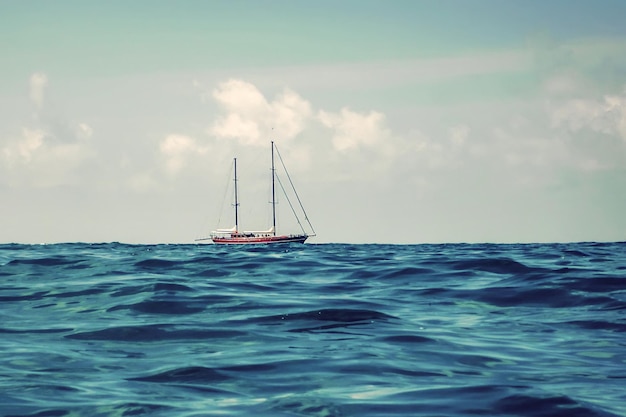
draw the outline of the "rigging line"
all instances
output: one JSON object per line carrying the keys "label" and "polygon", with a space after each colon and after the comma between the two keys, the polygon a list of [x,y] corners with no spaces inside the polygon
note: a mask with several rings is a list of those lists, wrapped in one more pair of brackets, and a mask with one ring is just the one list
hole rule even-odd
{"label": "rigging line", "polygon": [[[268,169],[268,170],[270,174],[268,179],[269,179],[266,184],[265,196],[267,197],[267,203],[265,211],[265,225],[271,225],[272,223],[272,208],[271,203],[272,205],[271,196],[271,169]],[[276,201],[276,204],[278,204],[278,201]]]}
{"label": "rigging line", "polygon": [[[226,197],[230,187],[231,179],[233,175],[233,170],[231,169],[229,170],[228,170],[226,186],[224,188],[224,192],[222,200],[218,218],[216,229],[218,229],[221,223],[221,219],[224,212],[224,206],[226,201]],[[234,164],[234,162],[230,164]]]}
{"label": "rigging line", "polygon": [[281,189],[295,217],[299,226],[302,231],[302,233],[306,235],[306,232],[303,227],[295,210],[284,188],[279,176],[275,174],[275,178],[276,178]]}
{"label": "rigging line", "polygon": [[294,193],[307,222],[308,223],[314,236],[316,234],[314,229],[310,221],[302,203],[297,192],[293,183],[286,167],[284,163],[281,155],[277,147],[275,145],[275,149],[280,161],[290,183],[292,189]]}

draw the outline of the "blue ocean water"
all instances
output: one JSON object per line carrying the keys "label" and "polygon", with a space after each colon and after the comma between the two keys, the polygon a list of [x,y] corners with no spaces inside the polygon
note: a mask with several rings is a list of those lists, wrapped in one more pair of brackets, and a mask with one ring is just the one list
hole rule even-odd
{"label": "blue ocean water", "polygon": [[529,244],[375,245],[308,244],[267,247],[229,247],[209,245],[132,245],[116,244],[0,245],[0,414],[6,416],[425,416],[626,416],[626,243]]}

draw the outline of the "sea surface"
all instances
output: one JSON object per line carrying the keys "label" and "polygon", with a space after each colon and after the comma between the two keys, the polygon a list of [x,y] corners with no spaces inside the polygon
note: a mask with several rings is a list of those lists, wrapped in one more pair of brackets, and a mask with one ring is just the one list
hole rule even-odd
{"label": "sea surface", "polygon": [[232,247],[208,245],[133,245],[111,244],[0,245],[0,415],[7,416],[538,416],[588,417],[626,415],[626,243],[526,244],[378,245],[313,244],[264,247]]}

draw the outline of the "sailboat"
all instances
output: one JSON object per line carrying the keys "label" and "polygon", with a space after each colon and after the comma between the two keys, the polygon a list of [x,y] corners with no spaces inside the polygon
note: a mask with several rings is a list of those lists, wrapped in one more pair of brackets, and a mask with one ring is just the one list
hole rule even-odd
{"label": "sailboat", "polygon": [[[210,237],[201,240],[211,240],[216,244],[234,244],[238,245],[255,244],[303,243],[310,237],[315,236],[315,233],[293,184],[280,155],[273,141],[271,143],[271,194],[272,216],[272,225],[268,230],[256,231],[244,231],[239,229],[239,200],[237,182],[237,158],[233,158],[234,180],[234,217],[235,225],[229,229],[219,229],[212,231]],[[275,164],[275,152],[277,154],[289,181],[292,190],[297,200],[312,233],[308,234],[305,230],[288,197],[286,191],[285,196],[300,227],[301,232],[293,234],[278,234],[276,231],[276,222],[277,218],[276,207],[276,182],[284,192],[283,185],[276,173]]]}

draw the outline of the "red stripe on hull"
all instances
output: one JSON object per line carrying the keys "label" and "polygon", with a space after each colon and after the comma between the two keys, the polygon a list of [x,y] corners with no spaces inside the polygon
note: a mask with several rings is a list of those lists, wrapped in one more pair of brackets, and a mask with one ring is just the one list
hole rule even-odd
{"label": "red stripe on hull", "polygon": [[266,244],[289,243],[304,243],[308,236],[306,235],[296,235],[292,236],[281,236],[259,237],[215,237],[211,240],[216,244],[237,244],[241,245],[248,244]]}

